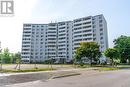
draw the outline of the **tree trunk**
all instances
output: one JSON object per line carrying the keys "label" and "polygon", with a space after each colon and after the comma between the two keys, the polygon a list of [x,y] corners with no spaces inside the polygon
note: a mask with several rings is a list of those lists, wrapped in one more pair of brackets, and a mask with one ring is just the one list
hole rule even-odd
{"label": "tree trunk", "polygon": [[90,63],[92,67],[92,59],[90,59]]}
{"label": "tree trunk", "polygon": [[2,62],[1,60],[0,70],[2,71]]}
{"label": "tree trunk", "polygon": [[76,67],[76,59],[74,57],[73,66],[75,69]]}
{"label": "tree trunk", "polygon": [[130,63],[130,58],[128,59],[129,61],[129,65]]}
{"label": "tree trunk", "polygon": [[19,63],[19,71],[21,68],[21,63]]}
{"label": "tree trunk", "polygon": [[111,59],[112,61],[112,65],[111,63],[112,67],[114,67],[114,63],[113,59]]}

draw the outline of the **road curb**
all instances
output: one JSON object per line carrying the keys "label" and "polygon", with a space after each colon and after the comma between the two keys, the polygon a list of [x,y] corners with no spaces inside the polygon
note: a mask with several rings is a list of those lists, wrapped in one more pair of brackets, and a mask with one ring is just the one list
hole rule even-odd
{"label": "road curb", "polygon": [[70,74],[65,74],[57,76],[54,76],[49,79],[52,79],[60,78],[72,76],[81,75],[80,73],[68,73]]}

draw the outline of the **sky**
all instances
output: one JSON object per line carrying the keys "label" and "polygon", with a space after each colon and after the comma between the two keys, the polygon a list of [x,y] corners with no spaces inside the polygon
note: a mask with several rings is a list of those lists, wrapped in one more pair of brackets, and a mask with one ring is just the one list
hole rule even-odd
{"label": "sky", "polygon": [[14,16],[12,17],[6,17],[0,16],[0,40],[2,44],[2,49],[7,48],[12,52],[16,52],[21,51],[22,39],[23,22],[24,23],[48,23],[53,22],[66,21],[87,16],[92,16],[100,14],[103,14],[107,22],[108,30],[108,35],[109,47],[113,47],[113,40],[120,36],[121,35],[125,35],[130,36],[130,0],[14,0]]}

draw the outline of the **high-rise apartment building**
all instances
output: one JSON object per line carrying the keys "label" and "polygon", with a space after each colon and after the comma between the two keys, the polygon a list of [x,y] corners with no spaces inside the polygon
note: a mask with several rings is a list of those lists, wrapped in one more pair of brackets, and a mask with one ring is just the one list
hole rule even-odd
{"label": "high-rise apartment building", "polygon": [[48,26],[46,33],[46,37],[45,46],[46,44],[45,50],[46,48],[45,52],[46,56],[45,54],[45,59],[50,58],[56,58],[58,54],[57,53],[57,46],[58,48],[57,43],[58,45],[57,41],[58,37],[57,36],[58,31],[57,27],[57,23],[49,23]]}
{"label": "high-rise apartment building", "polygon": [[97,42],[100,46],[100,48],[101,52],[105,51],[108,47],[108,41],[107,28],[107,24],[105,19],[103,15],[97,15],[95,16],[91,16],[75,19],[72,21],[67,21],[54,23],[44,24],[23,24],[23,30],[22,49],[22,58],[23,62],[27,63],[34,62],[41,62],[50,58],[59,59],[66,59],[66,61],[70,61],[74,57],[76,49],[79,47],[81,42]]}

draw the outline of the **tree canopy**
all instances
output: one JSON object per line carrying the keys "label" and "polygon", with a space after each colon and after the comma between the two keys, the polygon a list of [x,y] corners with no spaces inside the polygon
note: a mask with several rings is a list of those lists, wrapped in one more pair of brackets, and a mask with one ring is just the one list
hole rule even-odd
{"label": "tree canopy", "polygon": [[18,60],[21,61],[21,53],[20,52],[16,53],[10,53],[9,49],[7,48],[3,49],[3,50],[0,55],[0,62],[5,63],[17,63]]}
{"label": "tree canopy", "polygon": [[118,50],[115,48],[108,48],[104,53],[105,56],[110,58],[112,62],[112,65],[114,65],[113,62],[114,64],[114,59],[117,59],[119,55]]}
{"label": "tree canopy", "polygon": [[4,49],[4,50],[2,54],[2,58],[4,59],[2,59],[4,63],[11,63],[11,56],[8,48]]}
{"label": "tree canopy", "polygon": [[95,42],[82,42],[81,44],[80,42],[80,47],[76,50],[76,54],[75,58],[78,60],[81,60],[84,56],[84,58],[88,58],[88,60],[89,58],[91,65],[93,61],[97,61],[101,55],[100,48],[100,46]]}
{"label": "tree canopy", "polygon": [[124,36],[122,35],[113,41],[115,46],[113,47],[116,48],[119,50],[121,61],[122,63],[126,63],[126,61],[128,58],[130,62],[130,37],[128,36]]}

